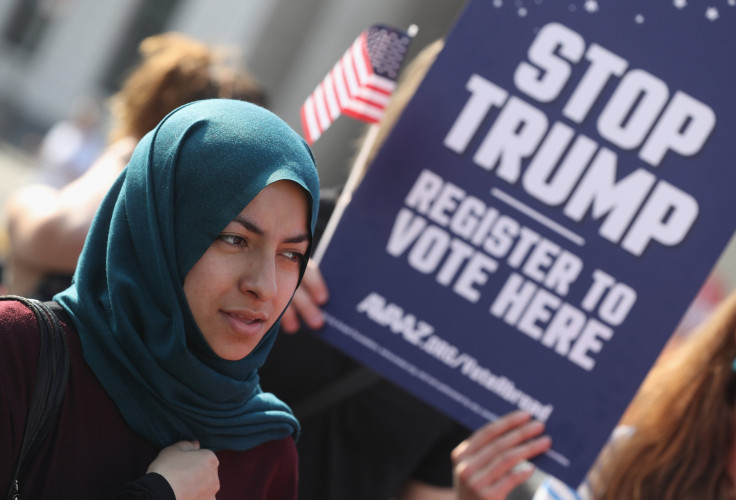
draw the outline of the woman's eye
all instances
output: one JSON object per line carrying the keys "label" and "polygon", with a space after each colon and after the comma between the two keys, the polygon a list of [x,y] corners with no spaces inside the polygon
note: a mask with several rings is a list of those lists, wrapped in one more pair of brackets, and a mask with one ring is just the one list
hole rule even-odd
{"label": "woman's eye", "polygon": [[219,236],[220,240],[230,245],[236,246],[240,246],[244,247],[248,245],[246,239],[240,236],[232,234],[223,234]]}
{"label": "woman's eye", "polygon": [[290,260],[297,263],[301,264],[303,263],[305,259],[305,255],[303,253],[296,251],[286,251],[282,252],[282,256],[283,255]]}

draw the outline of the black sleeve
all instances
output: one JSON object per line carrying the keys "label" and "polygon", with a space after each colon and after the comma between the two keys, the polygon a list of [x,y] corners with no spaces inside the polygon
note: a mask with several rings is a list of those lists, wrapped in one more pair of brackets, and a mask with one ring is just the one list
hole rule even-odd
{"label": "black sleeve", "polygon": [[172,488],[164,477],[157,473],[149,473],[133,481],[128,482],[119,493],[114,496],[113,500],[176,500],[174,492]]}
{"label": "black sleeve", "polygon": [[421,482],[438,487],[451,488],[453,483],[451,451],[465,439],[470,435],[470,431],[464,427],[458,424],[454,424],[451,429],[442,437],[436,441],[433,447],[423,458],[421,462],[414,471],[412,478]]}

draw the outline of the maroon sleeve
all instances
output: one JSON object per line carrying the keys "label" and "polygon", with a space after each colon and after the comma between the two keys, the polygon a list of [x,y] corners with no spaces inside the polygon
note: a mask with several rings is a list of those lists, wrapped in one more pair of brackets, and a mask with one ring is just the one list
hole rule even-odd
{"label": "maroon sleeve", "polygon": [[267,442],[251,450],[244,452],[222,451],[216,452],[220,463],[218,471],[221,487],[217,500],[297,500],[297,490],[298,460],[294,440],[289,437],[280,440]]}
{"label": "maroon sleeve", "polygon": [[149,473],[133,481],[128,482],[123,489],[115,496],[113,500],[176,500],[175,494],[170,485],[164,477],[157,473]]}

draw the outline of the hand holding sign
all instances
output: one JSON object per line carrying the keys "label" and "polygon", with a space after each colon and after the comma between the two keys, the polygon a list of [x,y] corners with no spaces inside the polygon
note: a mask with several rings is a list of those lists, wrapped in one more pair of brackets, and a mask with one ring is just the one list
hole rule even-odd
{"label": "hand holding sign", "polygon": [[552,443],[548,436],[540,436],[544,429],[544,424],[530,420],[531,416],[523,412],[514,412],[498,419],[476,431],[453,451],[452,458],[454,465],[456,490],[460,500],[504,500],[511,491],[530,477],[534,469],[531,464],[522,462],[547,451]]}

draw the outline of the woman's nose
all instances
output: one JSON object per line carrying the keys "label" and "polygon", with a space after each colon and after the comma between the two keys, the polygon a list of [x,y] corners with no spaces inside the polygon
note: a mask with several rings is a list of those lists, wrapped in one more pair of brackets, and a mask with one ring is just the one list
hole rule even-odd
{"label": "woman's nose", "polygon": [[275,259],[262,256],[257,259],[253,259],[247,267],[240,280],[240,289],[245,293],[250,293],[262,301],[269,300],[274,297],[277,291],[276,272],[276,264]]}

